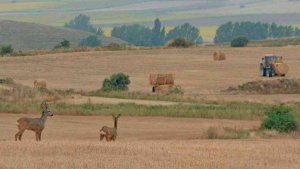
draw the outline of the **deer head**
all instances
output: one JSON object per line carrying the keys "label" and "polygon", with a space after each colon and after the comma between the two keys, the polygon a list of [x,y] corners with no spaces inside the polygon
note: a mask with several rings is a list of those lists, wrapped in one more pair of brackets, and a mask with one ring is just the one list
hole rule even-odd
{"label": "deer head", "polygon": [[122,115],[120,114],[116,115],[112,115],[114,122],[114,128],[118,128],[117,127],[118,118]]}
{"label": "deer head", "polygon": [[48,110],[48,106],[46,102],[43,102],[41,105],[42,113],[42,117],[54,116],[53,115],[53,113]]}

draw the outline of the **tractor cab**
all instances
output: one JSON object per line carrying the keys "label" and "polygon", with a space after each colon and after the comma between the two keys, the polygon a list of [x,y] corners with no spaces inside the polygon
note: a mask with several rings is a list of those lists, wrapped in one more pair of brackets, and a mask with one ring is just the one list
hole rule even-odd
{"label": "tractor cab", "polygon": [[279,61],[279,57],[275,55],[267,55],[263,58],[262,59],[262,63],[264,68],[270,67],[272,64],[273,63],[277,63]]}

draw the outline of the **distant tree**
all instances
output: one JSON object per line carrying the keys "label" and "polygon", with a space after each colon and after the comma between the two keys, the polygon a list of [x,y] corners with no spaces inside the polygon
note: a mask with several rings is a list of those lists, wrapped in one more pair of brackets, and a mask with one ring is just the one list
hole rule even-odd
{"label": "distant tree", "polygon": [[104,31],[100,26],[98,29],[97,27],[96,34],[103,37],[104,35]]}
{"label": "distant tree", "polygon": [[79,42],[79,46],[92,47],[96,47],[100,46],[101,42],[101,40],[97,37],[99,36],[93,35],[92,35],[88,37],[83,39]]}
{"label": "distant tree", "polygon": [[248,41],[247,37],[243,36],[241,36],[234,38],[231,42],[231,47],[243,47],[247,46],[248,42],[249,44],[249,39]]}
{"label": "distant tree", "polygon": [[215,38],[214,39],[214,43],[220,43],[227,42],[231,41],[232,37],[232,34],[234,26],[232,22],[228,22],[228,23],[222,25],[217,29]]}
{"label": "distant tree", "polygon": [[215,39],[214,37],[214,42],[217,43],[221,43],[228,42],[232,41],[234,37],[243,36],[247,37],[247,39],[252,40],[257,40],[271,38],[290,37],[296,35],[296,29],[295,29],[290,25],[278,25],[274,23],[271,24],[258,22],[254,23],[255,22],[237,22],[233,24],[232,22],[228,22],[228,23],[223,24],[217,29]]}
{"label": "distant tree", "polygon": [[160,36],[162,44],[160,45],[164,45],[166,41],[166,31],[164,26],[161,31],[161,35]]}
{"label": "distant tree", "polygon": [[300,30],[297,26],[295,29],[295,36],[300,36]]}
{"label": "distant tree", "polygon": [[132,25],[125,25],[118,27],[114,27],[111,33],[111,36],[119,38],[127,42],[132,45],[141,46],[151,46],[152,44],[152,31],[150,28],[136,24]]}
{"label": "distant tree", "polygon": [[165,42],[165,28],[162,29],[161,27],[161,23],[159,19],[157,18],[154,23],[154,26],[152,30],[152,45],[155,46],[160,46],[164,44]]}
{"label": "distant tree", "polygon": [[77,16],[73,19],[68,22],[70,23],[65,23],[65,27],[73,29],[75,29],[89,32],[96,33],[96,29],[94,28],[93,27],[90,22],[90,17],[86,15],[82,14],[81,14]]}
{"label": "distant tree", "polygon": [[187,48],[193,45],[193,43],[187,40],[187,39],[183,37],[179,37],[177,38],[172,40],[168,43],[168,47],[174,47],[179,48],[177,47],[182,48]]}
{"label": "distant tree", "polygon": [[198,28],[193,26],[188,23],[185,23],[185,24],[177,26],[173,29],[168,32],[167,36],[167,40],[175,39],[181,37],[185,38],[189,41],[193,43],[195,43],[199,44],[203,43],[203,40],[200,34],[200,32]]}
{"label": "distant tree", "polygon": [[0,51],[1,55],[9,54],[13,53],[14,50],[11,45],[3,45],[2,44],[1,49]]}

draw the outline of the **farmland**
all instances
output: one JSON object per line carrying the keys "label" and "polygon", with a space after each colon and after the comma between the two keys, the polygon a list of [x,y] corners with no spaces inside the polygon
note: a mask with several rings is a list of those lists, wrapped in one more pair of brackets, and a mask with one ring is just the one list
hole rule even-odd
{"label": "farmland", "polygon": [[[211,45],[218,26],[229,21],[273,22],[298,26],[300,22],[300,0],[178,0],[174,1],[168,0],[84,0],[0,0],[0,44],[1,48],[0,67],[0,169],[50,169],[54,168],[111,169],[200,169],[299,169],[300,163],[300,79],[299,38],[271,39],[250,42],[247,48],[232,48],[227,44]],[[151,28],[156,17],[160,19],[167,32],[176,26],[187,22],[199,28],[204,41],[204,45],[195,45],[188,48],[172,48],[167,45],[160,47],[150,47],[107,45],[113,42],[126,43],[120,39],[109,36],[114,26],[137,23]],[[101,37],[101,47],[93,48],[78,47],[79,41],[93,34],[63,27],[62,26],[80,13],[91,17],[91,23],[94,28],[103,27],[105,36]],[[260,77],[259,70],[260,63],[266,54],[275,54],[283,57],[283,62],[289,66],[289,71],[285,77]],[[168,94],[152,93],[152,87],[149,83],[149,76],[153,73],[173,74],[175,78],[175,85]],[[21,141],[15,142],[15,135],[18,130],[15,122],[22,117],[41,117],[41,104],[44,100],[49,104],[42,106],[42,120],[24,118],[17,123],[22,137],[22,130],[29,126],[44,129],[41,142],[36,142],[34,132],[26,130]],[[127,74],[131,80],[127,91],[108,91],[100,90],[104,83],[108,90],[113,89],[116,82],[112,79],[102,82],[115,73],[124,73],[127,81]],[[114,127],[105,130],[117,138],[114,142],[99,141],[99,131],[102,126]],[[65,39],[70,42],[71,48],[65,49],[52,49]],[[10,43],[15,53],[5,54],[5,49]],[[222,60],[213,58],[213,53],[225,53]],[[111,115],[121,114],[118,122],[113,123]],[[284,131],[293,130],[289,133],[281,133],[273,129]],[[146,35],[152,35],[150,29]],[[151,36],[152,43],[156,36]],[[170,87],[166,85],[158,87]]]}
{"label": "farmland", "polygon": [[[299,47],[262,48],[245,48],[239,49],[215,47],[198,47],[189,49],[157,49],[114,51],[97,51],[72,53],[50,54],[48,55],[5,58],[0,58],[0,76],[9,77],[28,86],[32,86],[33,80],[39,78],[46,79],[50,88],[55,89],[95,90],[100,88],[103,80],[115,72],[123,72],[129,74],[132,83],[129,87],[131,92],[150,92],[150,87],[148,79],[149,73],[154,72],[169,72],[175,74],[176,84],[182,86],[187,97],[195,97],[200,99],[218,101],[245,101],[265,103],[286,102],[300,102],[299,95],[246,95],[228,95],[222,91],[232,86],[236,86],[251,81],[268,79],[259,77],[258,67],[262,57],[266,54],[273,53],[284,56],[285,60],[290,68],[287,78],[299,78],[299,60],[297,54],[299,51]],[[223,62],[214,62],[212,58],[213,52],[219,50],[224,51],[227,56],[227,60]]]}
{"label": "farmland", "polygon": [[1,157],[0,162],[0,168],[30,168],[34,169],[43,166],[43,168],[126,168],[187,168],[191,169],[202,168],[214,169],[219,168],[238,169],[236,168],[255,169],[269,169],[280,168],[297,169],[300,164],[299,159],[300,148],[297,140],[288,138],[284,139],[260,139],[238,140],[209,140],[205,139],[205,130],[213,126],[221,126],[242,129],[254,128],[258,126],[259,121],[215,120],[170,118],[146,117],[121,117],[119,121],[119,129],[118,140],[112,143],[100,142],[98,133],[99,129],[102,125],[112,125],[111,117],[86,117],[55,116],[47,121],[47,127],[43,133],[42,142],[36,144],[33,132],[25,132],[23,142],[12,142],[16,128],[14,124],[15,120],[22,115],[0,114],[0,126],[1,130],[0,141],[0,153]]}
{"label": "farmland", "polygon": [[[130,75],[131,82],[128,95],[120,93],[86,96],[74,96],[55,102],[50,102],[50,109],[55,115],[47,120],[46,128],[42,135],[42,142],[35,143],[33,132],[25,132],[22,142],[14,142],[14,135],[17,131],[15,124],[17,119],[24,116],[39,117],[39,102],[22,101],[0,103],[0,168],[50,168],[190,168],[206,168],[210,169],[221,168],[236,169],[240,168],[253,169],[267,169],[280,168],[297,169],[299,165],[299,132],[288,134],[271,133],[271,137],[260,133],[260,125],[265,113],[273,104],[286,103],[296,103],[293,107],[296,111],[296,118],[299,119],[299,110],[300,94],[276,94],[272,95],[248,94],[231,94],[222,91],[231,86],[236,86],[253,80],[269,80],[259,76],[258,68],[261,57],[268,53],[273,53],[284,56],[284,61],[289,65],[290,70],[286,78],[291,79],[299,79],[299,60],[297,55],[300,51],[298,47],[256,47],[238,48],[202,46],[185,49],[160,48],[156,49],[140,49],[113,51],[99,51],[64,53],[60,53],[32,56],[6,57],[0,57],[0,77],[12,77],[17,83],[32,87],[34,79],[45,79],[50,90],[58,89],[63,90],[72,89],[92,92],[100,88],[103,80],[115,72],[123,72]],[[150,72],[166,72],[175,74],[175,83],[181,86],[185,92],[183,96],[159,96],[151,95],[151,88],[148,77]],[[99,129],[104,125],[113,126],[110,115],[115,113],[122,113],[118,126],[118,138],[116,142],[99,142]],[[221,50],[226,54],[226,61],[213,61],[213,52]],[[214,139],[210,139],[210,134],[218,133],[220,129],[220,134]],[[226,129],[232,132],[226,134]]]}

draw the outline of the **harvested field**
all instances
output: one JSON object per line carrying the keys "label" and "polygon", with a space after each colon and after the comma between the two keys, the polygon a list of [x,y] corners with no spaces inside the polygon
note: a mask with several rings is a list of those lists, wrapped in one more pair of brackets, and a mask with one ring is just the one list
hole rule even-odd
{"label": "harvested field", "polygon": [[[115,72],[123,72],[129,74],[132,82],[130,86],[130,91],[152,92],[148,77],[150,72],[173,72],[176,76],[176,84],[181,86],[187,96],[202,96],[210,98],[224,98],[221,92],[231,86],[237,86],[244,83],[257,80],[269,80],[269,78],[264,78],[259,76],[259,64],[264,54],[273,53],[284,56],[285,62],[289,65],[290,70],[286,78],[300,79],[300,61],[297,53],[300,53],[300,48],[296,47],[266,48],[239,48],[199,47],[198,48],[182,49],[164,49],[142,50],[108,51],[102,51],[54,54],[38,56],[14,57],[8,57],[0,58],[0,76],[6,76],[14,78],[18,82],[31,86],[34,79],[46,79],[48,89],[67,89],[72,88],[81,90],[92,90],[99,89],[105,77]],[[226,62],[214,62],[211,57],[213,51],[221,51],[226,53]],[[274,102],[279,98],[275,95],[267,98],[267,101]],[[258,95],[255,102],[263,102]],[[296,95],[296,99],[300,99],[300,95]],[[248,98],[241,97],[241,101]],[[229,100],[233,96],[227,96]]]}
{"label": "harvested field", "polygon": [[266,140],[262,139],[236,140],[211,140],[201,139],[204,130],[210,127],[214,127],[222,126],[243,129],[255,128],[259,125],[259,121],[210,120],[181,118],[135,117],[121,117],[119,121],[119,132],[117,141],[109,143],[105,142],[98,142],[99,138],[98,131],[102,125],[112,125],[111,117],[83,117],[55,116],[47,121],[47,125],[42,137],[43,141],[39,143],[34,141],[34,134],[31,132],[25,132],[23,142],[18,142],[12,141],[16,131],[15,120],[24,115],[0,114],[0,168],[27,168],[36,169],[41,167],[46,168],[109,168],[116,169],[121,168],[140,169],[155,168],[159,169],[174,168],[196,169],[201,168],[214,169],[218,168],[235,169],[280,169],[284,168],[289,169],[298,169],[300,164],[299,160],[300,149],[299,140],[291,139],[270,139]]}

